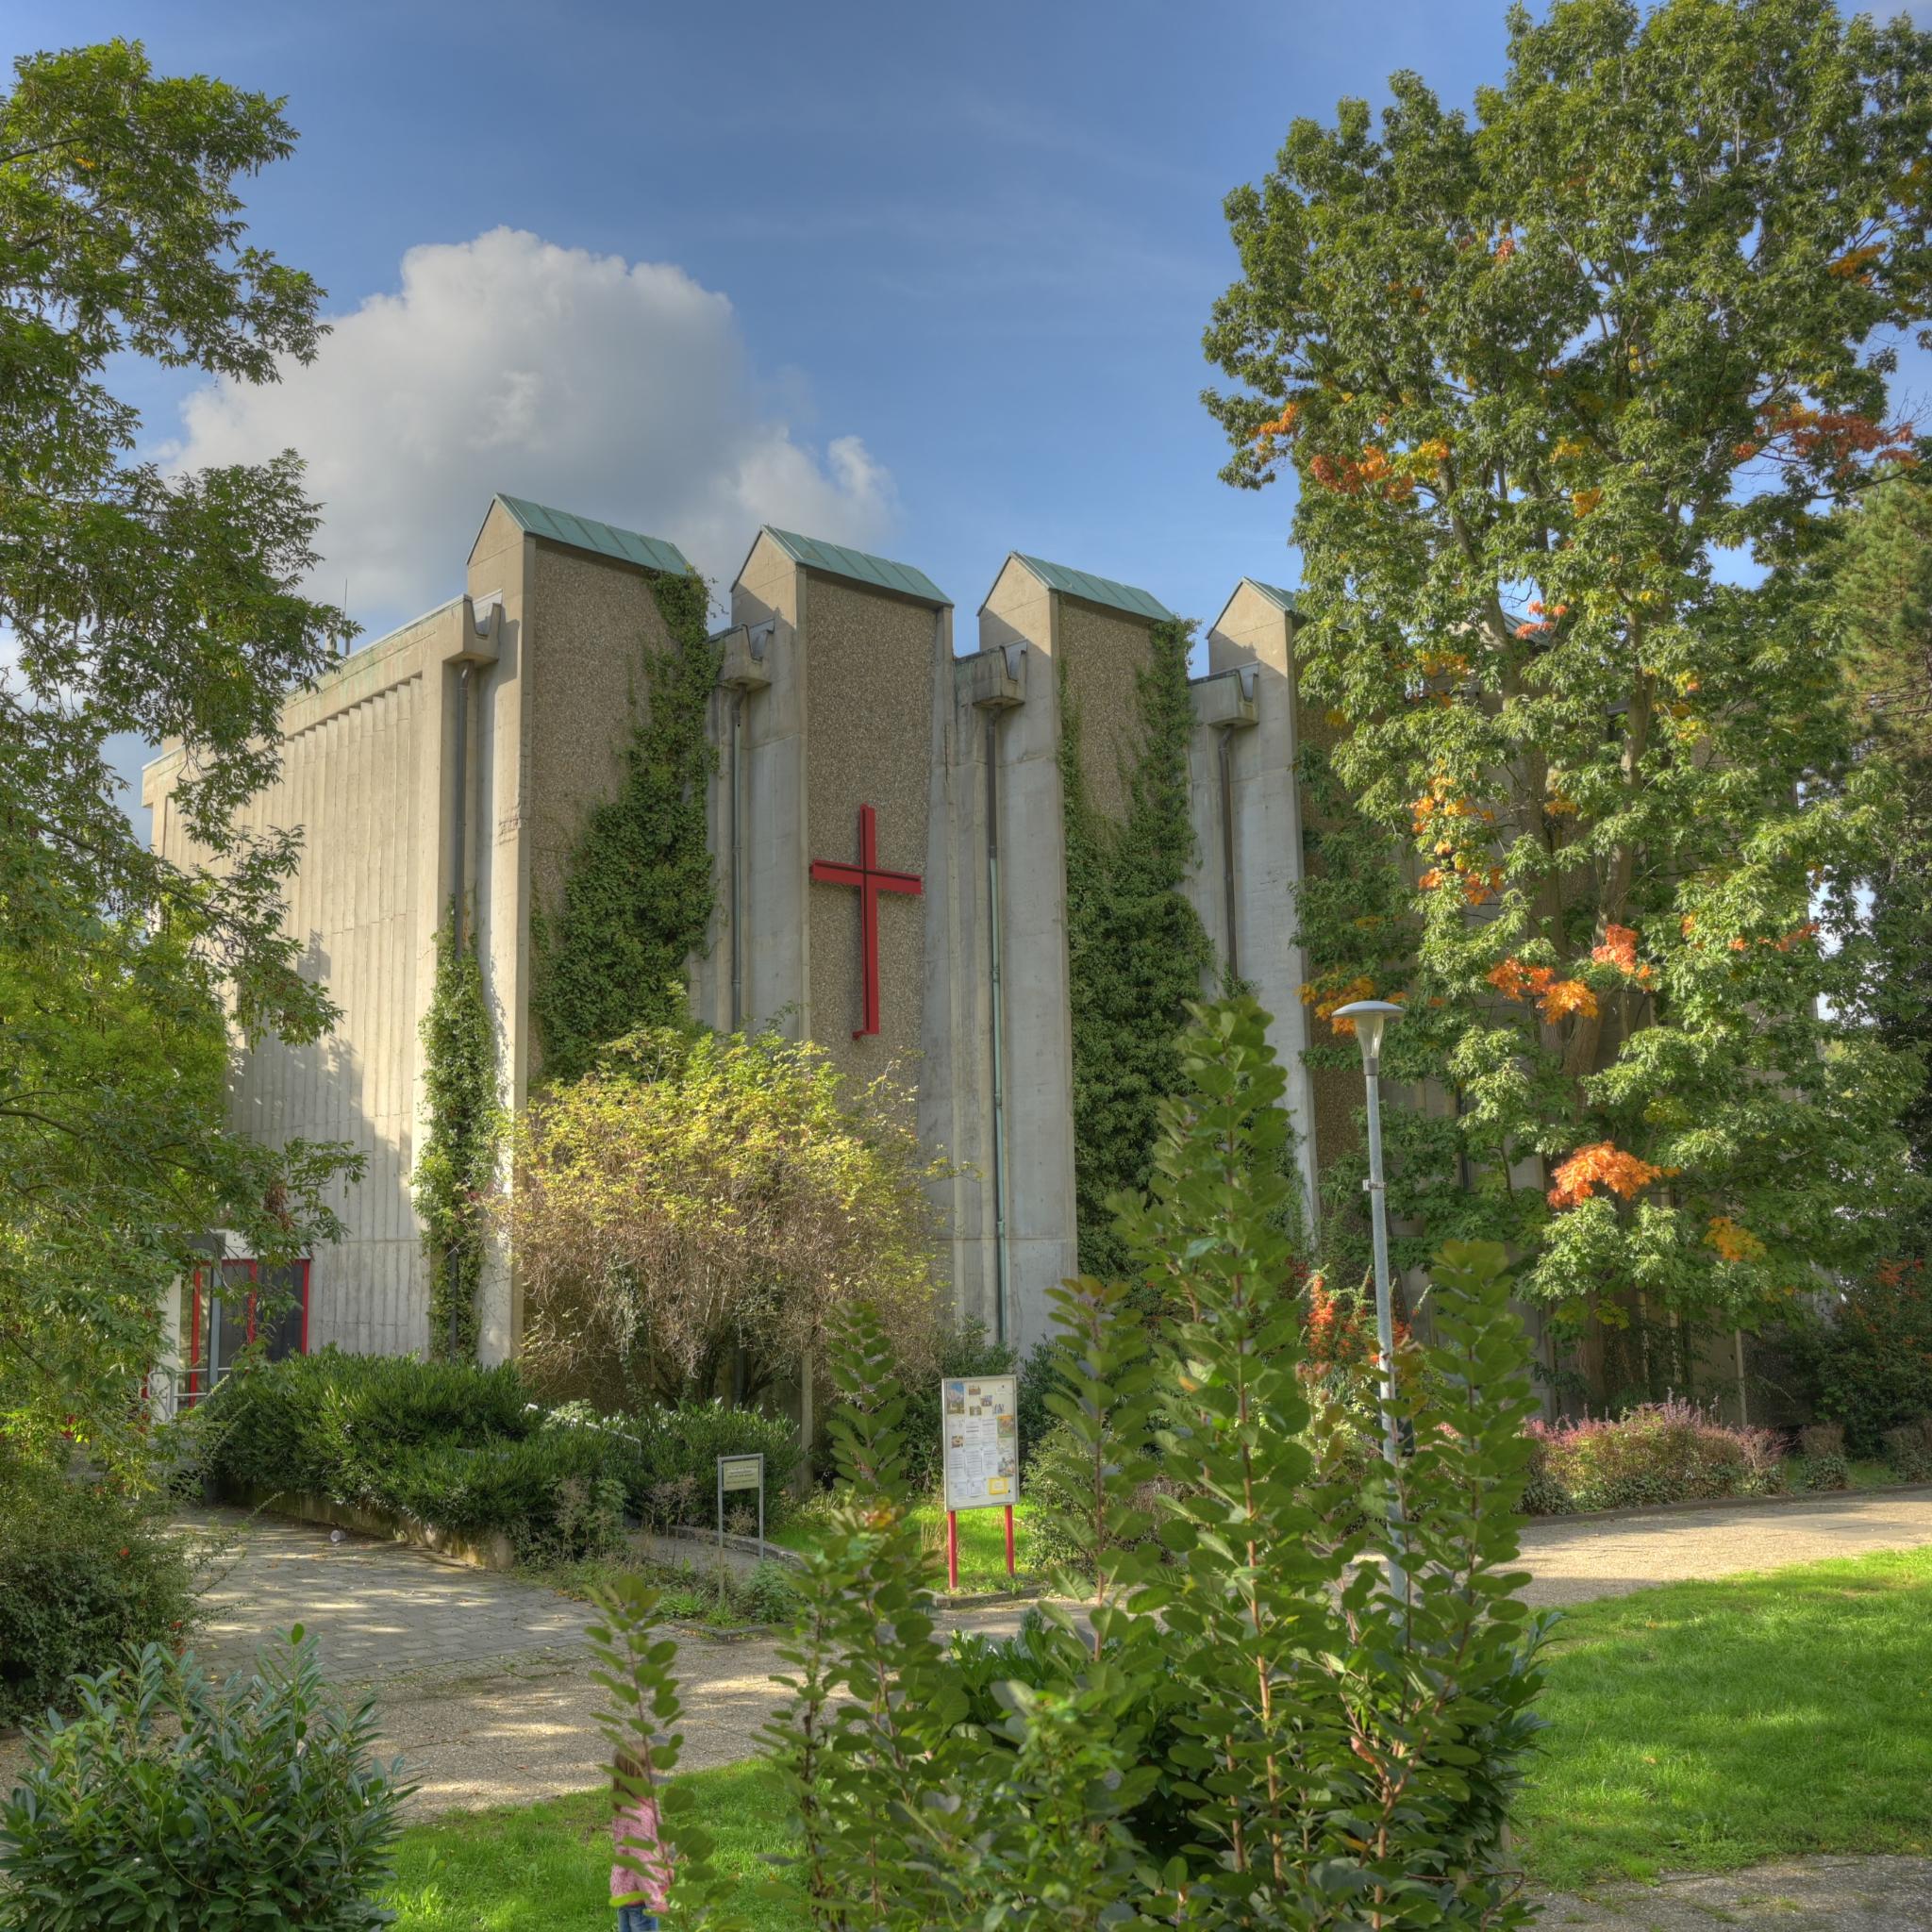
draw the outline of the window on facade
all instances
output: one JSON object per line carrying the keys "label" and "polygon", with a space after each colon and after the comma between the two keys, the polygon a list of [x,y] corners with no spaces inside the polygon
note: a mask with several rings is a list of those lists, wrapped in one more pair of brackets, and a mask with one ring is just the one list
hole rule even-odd
{"label": "window on facade", "polygon": [[258,1344],[271,1360],[308,1352],[309,1262],[305,1260],[275,1266],[250,1260],[226,1260],[193,1270],[180,1346],[191,1401],[205,1393],[231,1369],[245,1348]]}

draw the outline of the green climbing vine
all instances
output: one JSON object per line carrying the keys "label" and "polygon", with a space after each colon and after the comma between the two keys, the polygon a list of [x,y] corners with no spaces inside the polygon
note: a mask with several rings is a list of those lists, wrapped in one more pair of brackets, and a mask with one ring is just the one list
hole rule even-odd
{"label": "green climbing vine", "polygon": [[1062,676],[1060,763],[1065,822],[1078,1243],[1082,1272],[1116,1279],[1128,1265],[1107,1203],[1115,1193],[1144,1189],[1149,1178],[1161,1100],[1185,1085],[1178,1043],[1189,1002],[1199,998],[1214,952],[1202,922],[1180,890],[1196,854],[1189,807],[1189,751],[1193,717],[1187,673],[1192,623],[1174,620],[1154,627],[1149,664],[1137,679],[1141,748],[1129,775],[1126,815],[1117,822],[1093,808],[1082,774],[1079,719]]}
{"label": "green climbing vine", "polygon": [[644,657],[647,711],[627,751],[625,778],[616,795],[592,809],[566,872],[560,902],[553,916],[532,913],[533,1011],[547,1080],[567,1082],[588,1070],[601,1046],[641,1026],[673,1024],[686,1016],[685,962],[704,942],[714,897],[707,834],[707,782],[718,761],[707,732],[707,708],[720,665],[720,652],[708,640],[708,591],[696,575],[655,576],[653,591],[673,642]]}
{"label": "green climbing vine", "polygon": [[473,1360],[479,1330],[476,1300],[484,1252],[484,1207],[493,1181],[502,1124],[496,1084],[494,1029],[474,941],[458,943],[453,915],[438,932],[435,989],[421,1025],[428,1119],[425,1139],[412,1177],[431,1283],[429,1348],[434,1357]]}

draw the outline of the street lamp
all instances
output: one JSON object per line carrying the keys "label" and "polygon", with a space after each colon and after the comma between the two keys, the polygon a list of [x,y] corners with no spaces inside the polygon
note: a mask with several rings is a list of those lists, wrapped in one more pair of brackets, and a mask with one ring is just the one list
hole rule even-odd
{"label": "street lamp", "polygon": [[[1379,1096],[1379,1071],[1383,1037],[1388,1023],[1402,1014],[1402,1007],[1384,1000],[1361,1000],[1335,1008],[1333,1019],[1352,1019],[1362,1054],[1366,1088],[1370,1174],[1364,1187],[1371,1196],[1384,1458],[1390,1471],[1391,1542],[1398,1553],[1404,1545],[1393,1360],[1393,1328]],[[1406,1575],[1397,1556],[1391,1553],[1389,1568],[1391,1592],[1400,1599],[1406,1596]]]}

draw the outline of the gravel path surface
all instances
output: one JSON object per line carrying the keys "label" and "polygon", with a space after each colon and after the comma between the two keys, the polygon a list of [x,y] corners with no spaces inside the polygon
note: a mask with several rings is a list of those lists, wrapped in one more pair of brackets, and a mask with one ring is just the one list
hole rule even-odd
{"label": "gravel path surface", "polygon": [[[298,1621],[315,1637],[325,1667],[343,1683],[374,1686],[383,1719],[387,1750],[403,1752],[422,1784],[418,1812],[486,1807],[592,1786],[603,1778],[602,1746],[583,1639],[589,1609],[520,1579],[450,1566],[416,1551],[303,1525],[209,1510],[191,1520],[234,1541],[207,1593],[213,1611],[202,1655],[220,1671],[245,1666],[262,1637]],[[1824,1497],[1782,1505],[1734,1505],[1533,1524],[1524,1537],[1532,1602],[1553,1606],[1620,1594],[1652,1584],[1932,1543],[1932,1489]],[[768,1679],[779,1664],[772,1643],[685,1641],[679,1660],[686,1705],[686,1766],[696,1770],[747,1756],[779,1697]],[[1018,1625],[1019,1605],[950,1613],[947,1624],[1006,1634]],[[0,1739],[0,1781],[19,1763],[18,1740]],[[1603,1917],[1568,1922],[1610,1929],[1623,1922]]]}
{"label": "gravel path surface", "polygon": [[1808,1858],[1769,1863],[1732,1874],[1669,1876],[1657,1885],[1629,1884],[1598,1888],[1588,1895],[1544,1895],[1540,1926],[1551,1932],[1712,1932],[1725,1926],[1736,1932],[1932,1932],[1932,1857],[1874,1856]]}

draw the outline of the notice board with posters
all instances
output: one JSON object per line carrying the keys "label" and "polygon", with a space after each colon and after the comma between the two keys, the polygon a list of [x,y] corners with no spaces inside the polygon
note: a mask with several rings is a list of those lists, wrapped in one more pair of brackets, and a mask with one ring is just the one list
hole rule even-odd
{"label": "notice board with posters", "polygon": [[941,1379],[941,1431],[947,1510],[1010,1506],[1019,1499],[1019,1450],[1016,1375]]}

